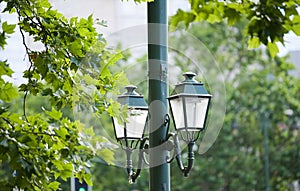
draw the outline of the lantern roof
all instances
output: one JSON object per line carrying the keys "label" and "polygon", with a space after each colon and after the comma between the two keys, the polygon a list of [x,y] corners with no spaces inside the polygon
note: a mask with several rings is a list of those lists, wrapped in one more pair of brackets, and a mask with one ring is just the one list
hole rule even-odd
{"label": "lantern roof", "polygon": [[212,96],[209,94],[208,93],[203,84],[204,83],[199,82],[196,80],[195,79],[196,74],[192,72],[187,72],[182,75],[185,77],[185,80],[175,85],[175,88],[170,97],[171,98],[175,96],[186,95],[200,95],[210,97]]}
{"label": "lantern roof", "polygon": [[128,107],[132,107],[136,108],[147,109],[148,107],[147,103],[145,102],[144,97],[136,92],[135,90],[137,87],[133,85],[129,85],[124,88],[127,90],[123,95],[118,96],[118,102],[122,104],[123,105],[128,105]]}

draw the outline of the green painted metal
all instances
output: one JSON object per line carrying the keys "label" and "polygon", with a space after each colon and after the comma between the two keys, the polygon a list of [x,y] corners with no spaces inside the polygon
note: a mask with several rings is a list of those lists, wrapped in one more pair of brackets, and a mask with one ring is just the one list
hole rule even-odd
{"label": "green painted metal", "polygon": [[266,191],[270,191],[270,178],[269,155],[269,148],[268,131],[269,121],[268,116],[263,115],[262,120],[263,129],[264,147],[264,161],[265,175],[266,187]]}
{"label": "green painted metal", "polygon": [[166,159],[168,152],[162,145],[167,135],[167,127],[164,123],[164,119],[168,112],[168,108],[167,99],[168,95],[167,76],[167,5],[166,0],[158,0],[153,2],[149,2],[147,10],[148,12],[148,57],[149,97],[149,111],[150,115],[149,126],[149,146],[150,180],[149,187],[150,185],[150,191],[170,191],[170,167]]}
{"label": "green painted metal", "polygon": [[193,78],[197,75],[191,72],[187,72],[182,75],[185,77],[185,80],[175,85],[175,88],[170,97],[174,96],[178,96],[178,94],[189,95],[198,95],[202,97],[208,97],[210,98],[213,97],[209,94],[208,93],[203,84],[203,83],[197,81]]}
{"label": "green painted metal", "polygon": [[135,92],[136,86],[130,85],[129,85],[125,87],[126,91],[125,93],[119,96],[118,97],[118,102],[122,105],[128,105],[128,107],[130,107],[142,109],[148,109],[148,106],[143,96]]}

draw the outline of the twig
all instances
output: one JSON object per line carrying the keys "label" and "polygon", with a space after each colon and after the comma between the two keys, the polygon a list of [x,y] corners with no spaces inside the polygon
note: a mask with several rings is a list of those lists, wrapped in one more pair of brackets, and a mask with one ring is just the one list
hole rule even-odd
{"label": "twig", "polygon": [[[24,33],[21,28],[20,26],[19,29],[19,30],[22,37],[22,42],[25,48],[26,52],[27,55],[30,63],[30,65],[28,69],[28,72],[30,73],[32,69],[33,68],[33,64],[34,64],[31,58],[30,59],[30,54],[31,50],[29,48],[26,43],[26,41]],[[26,114],[26,102],[27,96],[29,92],[30,91],[26,90],[23,98],[23,115],[26,121],[28,122],[28,120]],[[17,11],[18,15],[18,19],[20,23],[22,21],[21,19],[21,15],[20,10],[16,7],[15,7]],[[32,82],[31,81],[31,77],[30,74],[28,76],[28,83]]]}

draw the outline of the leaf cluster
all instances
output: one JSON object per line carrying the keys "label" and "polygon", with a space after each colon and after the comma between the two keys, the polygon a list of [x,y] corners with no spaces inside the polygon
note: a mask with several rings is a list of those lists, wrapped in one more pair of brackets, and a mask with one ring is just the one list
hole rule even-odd
{"label": "leaf cluster", "polygon": [[207,21],[211,23],[221,22],[222,20],[226,19],[228,24],[231,26],[240,21],[245,16],[248,20],[245,29],[246,36],[249,36],[249,48],[257,48],[262,43],[268,47],[272,57],[274,57],[279,51],[276,42],[280,42],[284,45],[284,35],[291,31],[299,36],[299,15],[297,8],[299,7],[300,1],[296,0],[288,0],[274,1],[268,0],[254,1],[250,0],[242,1],[229,1],[207,0],[190,0],[191,7],[190,11],[184,11],[179,9],[176,14],[172,17],[170,22],[172,27],[177,27],[180,22],[184,22],[187,28],[192,22],[198,22]]}
{"label": "leaf cluster", "polygon": [[[91,184],[91,176],[88,169],[92,166],[90,160],[98,154],[103,155],[103,159],[109,162],[113,160],[113,153],[105,147],[98,147],[99,143],[104,143],[108,141],[95,135],[92,128],[87,128],[81,122],[74,120],[70,113],[74,110],[86,111],[86,109],[91,110],[96,114],[107,112],[113,116],[121,115],[120,105],[107,95],[118,93],[119,87],[127,83],[126,76],[121,72],[112,74],[110,67],[124,56],[108,48],[104,38],[98,34],[94,26],[95,21],[91,15],[87,19],[75,17],[68,19],[52,7],[48,0],[22,0],[18,1],[0,0],[4,5],[3,12],[17,15],[18,23],[14,24],[2,23],[2,29],[0,37],[0,45],[4,50],[7,37],[13,33],[15,28],[19,30],[30,67],[24,71],[24,77],[28,81],[22,84],[16,89],[11,82],[7,82],[7,77],[11,77],[13,72],[7,61],[0,61],[0,128],[1,132],[0,141],[1,152],[0,163],[4,168],[6,175],[0,177],[1,185],[4,190],[11,190],[15,188],[27,190],[58,190],[60,184],[58,180],[65,180],[70,177],[74,176],[84,180]],[[32,109],[28,99],[32,96],[45,100],[47,107]],[[28,44],[31,40],[35,43],[40,43],[43,47],[39,50],[35,50]],[[22,110],[13,110],[15,102]]]}
{"label": "leaf cluster", "polygon": [[95,152],[89,147],[84,147],[84,137],[77,136],[79,133],[78,127],[80,122],[72,122],[65,118],[61,119],[61,113],[53,109],[51,112],[47,112],[48,118],[59,122],[50,124],[39,114],[28,117],[28,122],[24,123],[20,115],[4,113],[1,114],[1,145],[1,161],[2,165],[6,165],[6,176],[1,179],[2,189],[11,190],[16,187],[28,190],[57,190],[59,187],[58,177],[65,180],[75,174],[89,182],[89,178],[86,174],[86,170],[90,165],[87,161],[93,157]]}

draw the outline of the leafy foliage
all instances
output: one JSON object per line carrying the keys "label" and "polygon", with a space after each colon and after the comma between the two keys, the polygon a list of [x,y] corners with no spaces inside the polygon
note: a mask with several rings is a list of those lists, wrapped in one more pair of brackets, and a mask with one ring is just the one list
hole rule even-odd
{"label": "leafy foliage", "polygon": [[184,11],[180,9],[177,12],[171,19],[171,24],[174,29],[180,22],[184,22],[187,27],[193,22],[198,22],[207,21],[211,23],[221,22],[222,20],[226,19],[228,24],[231,26],[240,21],[242,17],[247,17],[247,23],[245,27],[245,34],[250,37],[248,43],[250,48],[257,48],[262,43],[268,47],[272,57],[274,57],[279,51],[276,42],[280,42],[284,45],[284,35],[291,31],[299,36],[299,20],[300,16],[297,10],[299,6],[300,2],[299,0],[289,0],[273,1],[269,0],[253,1],[254,0],[238,1],[198,0],[190,0],[191,10],[189,11]]}
{"label": "leafy foliage", "polygon": [[[263,147],[264,141],[262,130],[263,123],[267,120],[263,116],[267,115],[269,134],[269,149],[271,190],[291,190],[291,182],[300,179],[297,169],[299,165],[299,129],[294,128],[299,124],[300,101],[299,93],[300,89],[299,82],[299,77],[291,76],[289,72],[294,69],[294,65],[288,62],[286,57],[278,57],[272,58],[265,49],[248,50],[246,43],[248,39],[243,36],[242,31],[247,22],[242,19],[240,23],[229,27],[224,22],[211,24],[207,22],[191,25],[188,31],[197,37],[212,52],[219,65],[225,79],[227,103],[226,108],[226,116],[224,125],[213,147],[205,154],[196,156],[195,164],[188,181],[182,181],[182,177],[177,175],[177,164],[173,165],[172,190],[199,190],[199,186],[203,190],[264,190],[266,185],[265,178],[264,153],[266,152]],[[177,36],[170,40],[177,41],[183,47],[179,49],[189,49],[199,62],[202,68],[206,69],[205,74],[212,78],[219,78],[221,73],[213,73],[215,69],[204,54],[198,48],[194,51],[192,47],[199,47],[190,42],[186,45],[183,37]],[[191,63],[183,56],[175,54],[173,59],[181,70],[190,70],[195,71],[199,70],[199,66]],[[288,109],[293,111],[293,115],[288,116],[284,113]],[[175,33],[180,34],[180,30]],[[178,182],[182,182],[179,186]]]}
{"label": "leafy foliage", "polygon": [[[23,0],[19,1],[1,0],[0,2],[4,5],[2,11],[17,15],[19,22],[15,24],[1,23],[0,45],[3,50],[6,44],[6,40],[17,28],[20,32],[30,66],[24,73],[23,77],[27,79],[26,83],[21,84],[17,90],[11,83],[6,80],[13,73],[7,61],[0,61],[0,105],[0,148],[1,152],[0,161],[1,166],[5,167],[6,174],[0,177],[1,189],[10,190],[14,188],[28,190],[57,190],[60,184],[58,180],[66,180],[70,177],[74,176],[84,180],[91,184],[91,176],[88,169],[92,166],[90,160],[98,154],[103,154],[104,161],[111,162],[114,154],[106,148],[96,146],[101,142],[107,142],[104,138],[95,136],[92,128],[88,128],[79,121],[73,120],[72,111],[78,108],[92,108],[94,113],[101,113],[107,111],[112,115],[120,114],[119,105],[105,95],[112,93],[117,93],[120,86],[127,82],[125,76],[121,73],[112,74],[109,69],[115,62],[122,58],[121,54],[106,48],[106,40],[95,31],[92,15],[85,19],[74,18],[68,19],[56,10],[52,9],[51,4],[46,0]],[[28,102],[30,96],[44,99],[47,104],[37,111],[33,110]],[[41,50],[32,50],[27,43],[27,37],[44,45]],[[20,109],[14,110],[17,102]],[[19,96],[23,96],[20,102]],[[19,106],[21,102],[23,107]]]}

